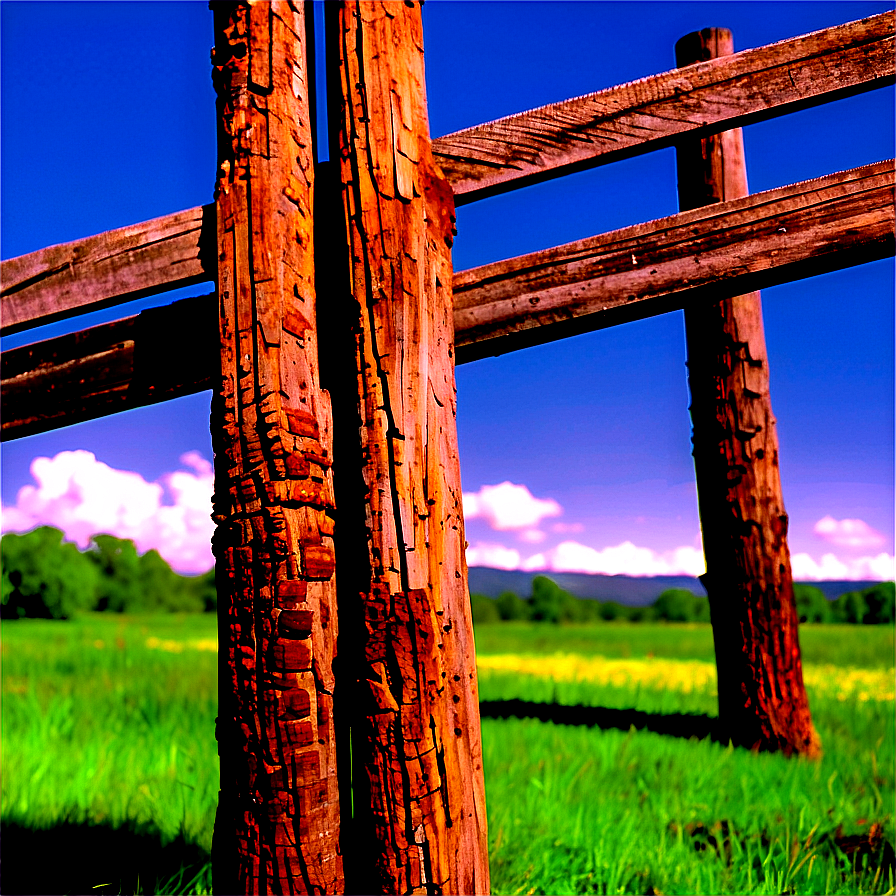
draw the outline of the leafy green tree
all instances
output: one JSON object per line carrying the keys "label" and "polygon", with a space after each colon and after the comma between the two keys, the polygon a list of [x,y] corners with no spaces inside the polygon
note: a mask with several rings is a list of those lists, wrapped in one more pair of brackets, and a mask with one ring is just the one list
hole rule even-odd
{"label": "leafy green tree", "polygon": [[116,612],[139,612],[146,609],[146,597],[144,592],[138,555],[133,541],[106,534],[100,534],[93,537],[87,555],[95,564],[100,574],[98,609]]}
{"label": "leafy green tree", "polygon": [[711,620],[711,615],[709,601],[707,597],[699,595],[694,595],[694,600],[693,604],[694,612],[694,621],[709,623]]}
{"label": "leafy green tree", "polygon": [[599,609],[600,617],[604,620],[608,621],[623,620],[629,618],[629,613],[628,608],[616,601],[601,601]]}
{"label": "leafy green tree", "polygon": [[882,583],[870,587],[862,592],[867,607],[867,611],[863,622],[875,624],[893,624],[896,617],[896,584],[891,581]]}
{"label": "leafy green tree", "polygon": [[174,572],[157,550],[151,549],[138,558],[138,565],[141,577],[142,599],[142,608],[146,611],[189,612],[202,612],[205,608],[205,603],[202,597],[194,587],[189,579]]}
{"label": "leafy green tree", "polygon": [[474,593],[470,595],[472,617],[474,624],[492,623],[500,621],[501,617],[495,601],[484,595]]}
{"label": "leafy green tree", "polygon": [[528,603],[515,593],[510,591],[506,591],[501,593],[495,602],[501,619],[509,621],[528,619],[530,610]]}
{"label": "leafy green tree", "polygon": [[550,579],[544,576],[536,576],[532,583],[532,597],[530,601],[531,619],[539,621],[545,621],[554,623],[582,621],[586,617],[583,609],[579,606],[581,602]]}
{"label": "leafy green tree", "polygon": [[710,617],[708,600],[703,597],[699,597],[688,590],[672,588],[665,591],[659,596],[653,605],[656,618],[671,621],[683,622],[700,621],[709,621]]}
{"label": "leafy green tree", "polygon": [[858,591],[852,591],[841,595],[831,604],[835,621],[855,624],[863,622],[869,610],[862,592]]}
{"label": "leafy green tree", "polygon": [[593,622],[601,620],[601,602],[594,599],[578,598],[578,607],[580,615],[580,620],[584,622]]}
{"label": "leafy green tree", "polygon": [[2,537],[2,607],[0,615],[8,619],[21,617],[67,619],[78,612],[93,609],[97,600],[99,576],[95,567],[74,544],[63,541],[63,532],[51,527],[40,527],[24,535],[9,533]]}
{"label": "leafy green tree", "polygon": [[205,612],[216,612],[217,608],[217,592],[215,574],[215,569],[213,568],[207,572],[197,576],[189,577],[187,580],[189,586],[200,602]]}
{"label": "leafy green tree", "polygon": [[647,606],[631,607],[629,613],[629,619],[633,622],[648,622],[657,618],[655,608],[652,604]]}
{"label": "leafy green tree", "polygon": [[[0,570],[0,607],[5,608],[12,598],[15,587],[10,578],[10,572],[4,564]],[[6,543],[2,547],[6,549]]]}
{"label": "leafy green tree", "polygon": [[802,583],[794,583],[794,592],[799,620],[800,623],[811,622],[825,623],[831,620],[833,613],[829,602],[822,591],[815,586]]}
{"label": "leafy green tree", "polygon": [[544,621],[554,623],[559,623],[562,615],[562,600],[559,586],[551,580],[543,576],[536,576],[532,583],[532,596],[530,600],[531,618],[536,621]]}

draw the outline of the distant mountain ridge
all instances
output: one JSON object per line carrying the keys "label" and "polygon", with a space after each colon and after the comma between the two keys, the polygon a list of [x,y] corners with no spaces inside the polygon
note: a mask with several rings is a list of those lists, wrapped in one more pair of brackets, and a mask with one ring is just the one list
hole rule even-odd
{"label": "distant mountain ridge", "polygon": [[[469,586],[471,592],[495,598],[505,591],[511,591],[524,598],[531,594],[531,583],[535,576],[544,575],[575,596],[581,598],[613,601],[630,606],[643,606],[651,604],[664,591],[670,588],[682,588],[704,597],[706,592],[698,578],[683,575],[675,576],[633,577],[629,576],[558,572],[525,572],[517,570],[504,570],[482,567],[469,567]],[[876,581],[824,581],[807,583],[819,588],[830,600],[846,592],[861,590],[877,583]]]}

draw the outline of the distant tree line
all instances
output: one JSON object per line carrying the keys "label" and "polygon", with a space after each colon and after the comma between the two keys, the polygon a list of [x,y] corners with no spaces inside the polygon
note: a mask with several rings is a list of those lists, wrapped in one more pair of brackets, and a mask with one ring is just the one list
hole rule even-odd
{"label": "distant tree line", "polygon": [[[632,622],[656,620],[674,622],[710,622],[709,600],[684,589],[667,589],[649,606],[628,606],[617,602],[575,597],[544,575],[533,578],[531,595],[525,599],[510,591],[505,591],[495,599],[479,594],[471,594],[472,619],[476,624],[518,620],[540,621],[556,624],[622,620]],[[896,604],[896,589],[893,582],[884,582],[859,591],[850,592],[830,601],[818,587],[799,583],[794,586],[800,622],[884,624],[893,624]]]}
{"label": "distant tree line", "polygon": [[[0,557],[2,572],[0,619],[37,618],[66,619],[83,610],[131,613],[215,611],[217,604],[214,570],[198,576],[177,575],[155,549],[138,556],[134,542],[105,534],[95,535],[86,551],[64,540],[61,530],[42,526],[24,535],[9,533],[3,536]],[[479,594],[471,594],[473,621],[478,624],[520,619],[558,624],[621,620],[630,621],[710,622],[708,599],[684,589],[667,589],[649,606],[629,606],[613,601],[577,598],[546,576],[536,576],[532,583],[532,594],[525,599],[508,590],[495,599]],[[893,624],[896,593],[893,582],[886,582],[828,600],[819,588],[801,583],[794,586],[800,622]]]}
{"label": "distant tree line", "polygon": [[82,611],[104,611],[126,613],[215,611],[216,607],[214,569],[200,576],[183,576],[175,573],[156,549],[139,556],[133,541],[104,534],[94,536],[88,549],[82,552],[75,544],[63,541],[63,532],[51,527],[40,527],[26,534],[4,534],[0,547],[0,563],[2,567],[2,597],[0,619],[31,618],[66,619]]}

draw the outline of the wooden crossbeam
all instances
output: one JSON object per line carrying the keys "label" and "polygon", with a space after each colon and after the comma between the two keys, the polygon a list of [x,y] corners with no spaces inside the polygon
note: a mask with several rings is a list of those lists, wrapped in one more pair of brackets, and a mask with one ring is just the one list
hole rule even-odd
{"label": "wooden crossbeam", "polygon": [[[889,13],[669,72],[441,137],[433,142],[434,151],[461,204],[525,184],[670,145],[677,137],[721,131],[892,83],[896,74],[894,51],[894,13]],[[215,207],[208,205],[6,260],[0,264],[0,333],[10,333],[97,308],[214,278]]]}
{"label": "wooden crossbeam", "polygon": [[674,310],[703,297],[718,299],[894,255],[894,162],[890,160],[695,210],[455,274],[454,283],[457,363],[468,361]]}
{"label": "wooden crossbeam", "polygon": [[214,294],[179,301],[128,318],[1,353],[0,363],[3,412],[0,436],[6,441],[212,388],[212,377],[219,365]]}
{"label": "wooden crossbeam", "polygon": [[683,135],[705,136],[893,83],[896,67],[894,59],[894,12],[888,13],[674,70],[460,131],[434,140],[436,158],[453,187],[458,205],[517,187],[668,146]]}
{"label": "wooden crossbeam", "polygon": [[[462,363],[678,309],[702,297],[718,299],[894,255],[894,161],[887,161],[681,214],[454,274],[456,362]],[[3,420],[0,438],[7,440],[207,388],[217,361],[214,309],[205,298],[185,300],[129,319],[2,353]],[[189,334],[189,346],[180,350],[170,341],[180,333]],[[139,386],[127,388],[129,370],[137,371]],[[110,384],[101,382],[101,363],[107,365]]]}
{"label": "wooden crossbeam", "polygon": [[215,219],[214,206],[209,205],[187,210],[71,242],[53,246],[0,263],[0,330],[4,335],[95,309],[214,279],[214,257]]}

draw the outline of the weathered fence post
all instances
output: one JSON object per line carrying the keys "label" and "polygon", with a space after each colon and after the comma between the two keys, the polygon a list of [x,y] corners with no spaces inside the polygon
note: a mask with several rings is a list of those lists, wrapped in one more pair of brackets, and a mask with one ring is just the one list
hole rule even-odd
{"label": "weathered fence post", "polygon": [[478,695],[467,577],[457,441],[453,346],[451,245],[454,219],[453,192],[432,158],[426,107],[420,4],[397,2],[350,2],[327,6],[329,118],[333,136],[331,158],[338,160],[345,214],[342,281],[335,324],[350,336],[345,359],[352,371],[346,402],[336,400],[340,555],[340,620],[351,651],[340,645],[340,669],[353,681],[354,695],[339,702],[342,713],[350,713],[354,816],[345,851],[351,893],[489,893]]}
{"label": "weathered fence post", "polygon": [[272,3],[214,3],[215,42],[213,78],[217,92],[219,173],[216,187],[219,319],[222,372],[213,398],[212,431],[215,454],[214,545],[218,574],[220,655],[219,748],[221,763],[221,792],[213,846],[214,890],[220,893],[342,893],[343,887],[332,712],[335,609],[329,395],[319,388],[312,237],[312,153],[303,5],[277,0]]}
{"label": "weathered fence post", "polygon": [[[759,292],[726,300],[687,306],[685,312],[694,453],[700,516],[707,570],[703,580],[709,596],[718,673],[719,713],[725,735],[741,745],[813,756],[820,752],[820,742],[813,727],[803,681],[785,514],[778,467],[778,444],[769,396],[769,375]],[[742,197],[748,194],[742,136],[739,128],[700,140],[681,141],[677,150],[679,203],[682,210]],[[732,33],[723,29],[706,29],[683,37],[676,46],[677,64],[682,66],[733,53]]]}

